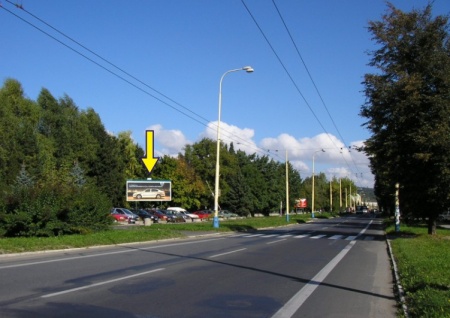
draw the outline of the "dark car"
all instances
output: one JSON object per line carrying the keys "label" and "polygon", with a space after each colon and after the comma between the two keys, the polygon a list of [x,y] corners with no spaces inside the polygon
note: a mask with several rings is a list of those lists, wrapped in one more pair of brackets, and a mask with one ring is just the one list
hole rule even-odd
{"label": "dark car", "polygon": [[168,217],[167,222],[176,223],[186,222],[186,220],[184,216],[176,211],[170,210],[160,210]]}
{"label": "dark car", "polygon": [[153,223],[158,223],[159,219],[158,217],[150,212],[140,209],[136,209],[138,210],[133,210],[131,211],[140,217],[144,222],[145,220],[146,219],[151,219]]}

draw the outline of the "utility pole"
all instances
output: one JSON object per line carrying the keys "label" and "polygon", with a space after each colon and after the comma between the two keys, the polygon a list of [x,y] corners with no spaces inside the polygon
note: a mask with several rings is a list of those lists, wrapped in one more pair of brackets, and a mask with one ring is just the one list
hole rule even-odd
{"label": "utility pole", "polygon": [[288,154],[287,149],[285,150],[286,162],[286,199],[286,221],[289,222],[289,183],[288,166]]}
{"label": "utility pole", "polygon": [[333,211],[333,207],[332,194],[332,181],[330,178],[330,213],[334,212]]}

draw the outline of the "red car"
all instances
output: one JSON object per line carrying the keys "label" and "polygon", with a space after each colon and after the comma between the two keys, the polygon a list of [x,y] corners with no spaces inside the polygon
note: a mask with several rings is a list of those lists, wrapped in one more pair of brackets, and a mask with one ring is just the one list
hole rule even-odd
{"label": "red car", "polygon": [[199,210],[191,213],[198,215],[201,220],[212,218],[214,216],[214,212],[210,210]]}
{"label": "red car", "polygon": [[148,212],[153,214],[154,215],[160,219],[158,220],[167,221],[168,221],[168,218],[166,214],[161,210],[157,209],[150,209],[152,210],[148,210]]}
{"label": "red car", "polygon": [[128,222],[128,217],[126,215],[114,213],[110,213],[111,217],[113,217],[115,223],[116,222]]}

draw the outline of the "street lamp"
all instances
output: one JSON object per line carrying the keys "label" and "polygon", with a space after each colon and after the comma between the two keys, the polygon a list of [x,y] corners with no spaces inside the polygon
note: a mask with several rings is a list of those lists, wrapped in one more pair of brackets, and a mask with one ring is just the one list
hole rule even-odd
{"label": "street lamp", "polygon": [[312,168],[312,218],[314,218],[314,204],[315,200],[314,196],[315,192],[314,179],[314,170],[315,154],[319,152],[325,152],[325,150],[323,149],[316,151],[313,153]]}
{"label": "street lamp", "polygon": [[224,78],[228,73],[240,71],[244,70],[248,73],[251,73],[255,70],[250,66],[246,66],[241,68],[229,70],[223,74],[220,80],[219,89],[218,117],[217,130],[217,140],[216,163],[215,182],[214,205],[214,210],[213,225],[214,229],[219,227],[218,211],[219,184],[220,162],[220,129],[222,98],[222,83]]}

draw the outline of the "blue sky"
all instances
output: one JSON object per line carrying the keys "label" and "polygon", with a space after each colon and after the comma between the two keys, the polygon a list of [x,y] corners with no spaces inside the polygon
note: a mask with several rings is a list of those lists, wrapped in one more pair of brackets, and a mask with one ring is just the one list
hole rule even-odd
{"label": "blue sky", "polygon": [[[159,155],[176,155],[185,145],[207,137],[215,140],[218,111],[219,80],[226,71],[250,65],[256,70],[250,74],[240,71],[227,74],[223,80],[221,128],[222,140],[248,152],[268,155],[284,163],[285,155],[303,177],[311,176],[313,155],[315,159],[315,173],[324,172],[329,177],[350,177],[360,186],[373,187],[373,178],[364,155],[348,148],[361,145],[370,133],[362,126],[364,119],[357,115],[364,100],[362,81],[364,74],[375,71],[367,66],[369,58],[366,52],[376,48],[367,29],[369,20],[380,20],[387,7],[383,0],[242,0],[156,0],[142,1],[90,0],[17,0],[26,11],[17,8],[7,0],[2,0],[0,12],[0,79],[13,78],[22,83],[26,96],[35,100],[42,88],[46,88],[57,98],[69,95],[81,110],[91,107],[99,114],[107,130],[115,134],[122,131],[131,131],[134,140],[144,148],[146,129],[155,130],[155,152]],[[426,6],[427,0],[392,0],[394,6],[405,11]],[[449,0],[434,0],[433,14],[450,14]],[[56,31],[60,31],[83,46],[77,44]]]}

